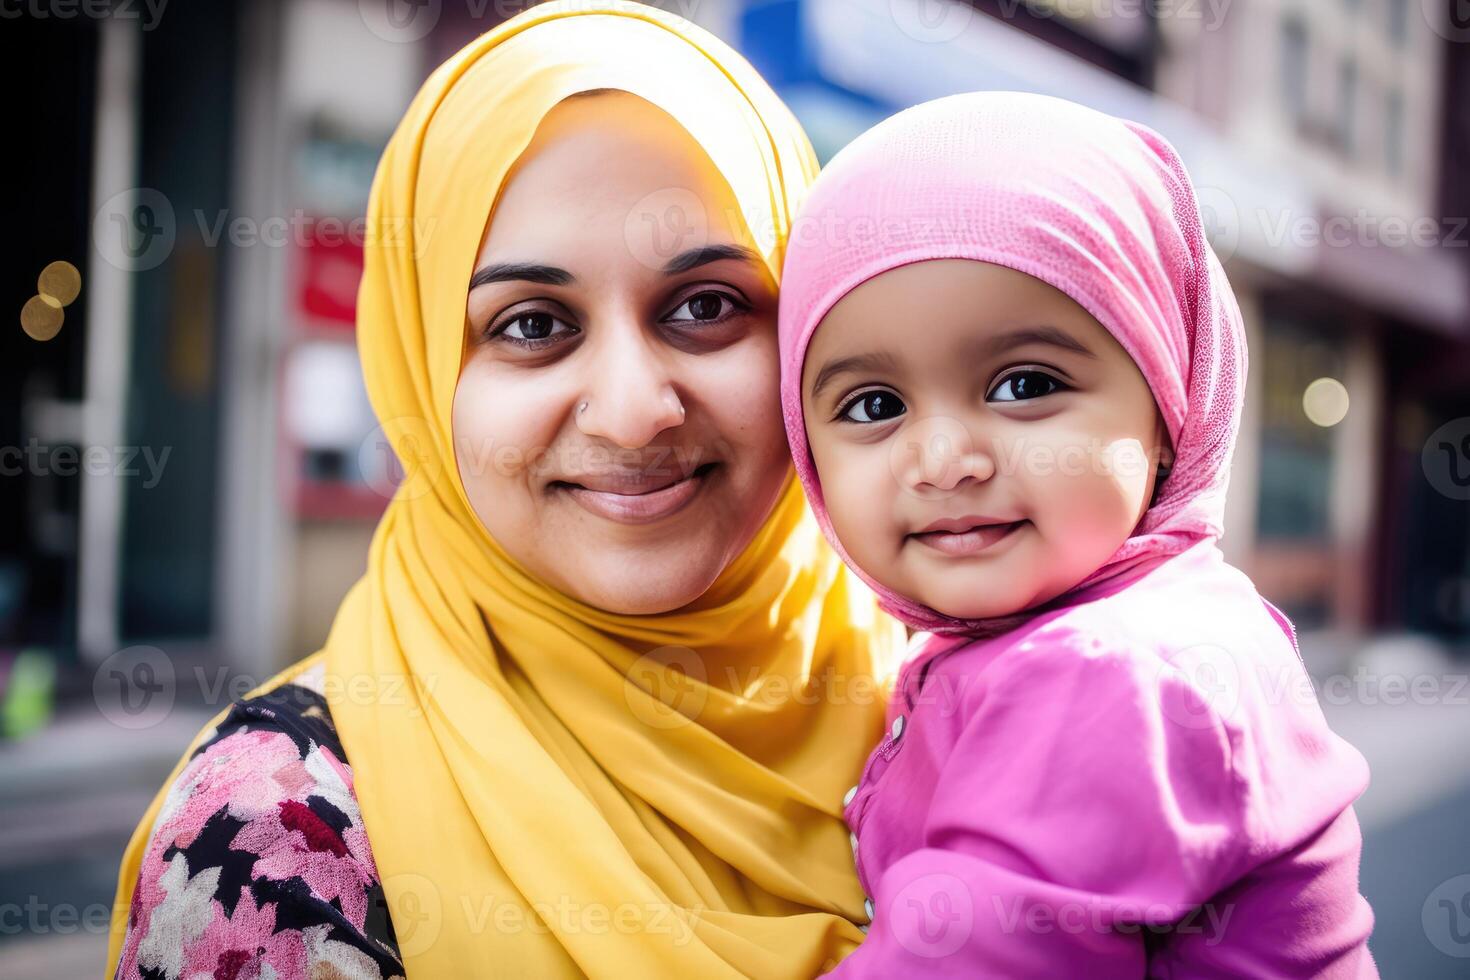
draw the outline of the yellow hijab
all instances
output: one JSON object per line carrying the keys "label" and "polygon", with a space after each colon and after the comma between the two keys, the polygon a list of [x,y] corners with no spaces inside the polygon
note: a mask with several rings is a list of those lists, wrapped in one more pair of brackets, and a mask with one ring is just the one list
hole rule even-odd
{"label": "yellow hijab", "polygon": [[[752,236],[776,277],[795,206],[818,167],[799,124],[748,64],[718,39],[676,16],[620,0],[558,2],[532,8],[472,42],[427,79],[385,151],[372,188],[357,332],[367,385],[377,415],[408,473],[375,533],[366,574],[345,597],[325,647],[250,692],[266,691],[324,660],[329,705],[355,776],[355,787],[409,977],[499,976],[696,977],[813,977],[854,949],[864,920],[840,801],[881,732],[883,704],[871,682],[886,681],[904,637],[827,547],[793,479],[755,539],[695,604],[661,616],[618,615],[585,605],[531,578],[488,536],[467,502],[452,455],[451,406],[460,368],[468,279],[500,184],[551,107],[572,94],[599,88],[628,90],[665,110],[691,133],[730,183]],[[117,965],[134,882],[166,785],[134,832],[122,862],[108,963]],[[179,761],[172,784],[212,722]]]}

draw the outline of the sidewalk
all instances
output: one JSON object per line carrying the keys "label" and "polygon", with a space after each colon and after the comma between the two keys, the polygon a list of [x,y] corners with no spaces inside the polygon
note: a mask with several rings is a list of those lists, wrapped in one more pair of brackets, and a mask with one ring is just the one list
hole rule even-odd
{"label": "sidewalk", "polygon": [[1354,806],[1365,835],[1360,887],[1374,909],[1375,925],[1370,945],[1384,978],[1461,980],[1470,974],[1470,945],[1462,923],[1447,918],[1456,906],[1470,909],[1470,872],[1470,660],[1453,658],[1432,644],[1409,637],[1378,637],[1346,648],[1339,637],[1303,635],[1302,651],[1318,682],[1319,702],[1333,729],[1362,752],[1370,766],[1370,786]]}
{"label": "sidewalk", "polygon": [[213,713],[180,707],[153,726],[137,730],[121,729],[90,706],[66,711],[43,730],[17,743],[0,743],[0,939],[0,977],[63,980],[96,975],[104,965],[107,924],[120,858],[132,830],[192,737]]}

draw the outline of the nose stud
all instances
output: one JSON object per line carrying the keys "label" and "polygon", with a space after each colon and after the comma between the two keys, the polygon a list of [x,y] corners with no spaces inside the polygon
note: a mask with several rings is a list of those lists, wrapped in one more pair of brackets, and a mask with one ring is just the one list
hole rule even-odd
{"label": "nose stud", "polygon": [[578,415],[584,414],[588,407],[588,402],[584,400],[577,407],[576,411]]}

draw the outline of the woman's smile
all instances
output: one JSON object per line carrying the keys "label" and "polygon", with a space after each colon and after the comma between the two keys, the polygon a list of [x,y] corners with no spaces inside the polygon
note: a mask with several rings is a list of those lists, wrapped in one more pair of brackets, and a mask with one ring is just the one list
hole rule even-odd
{"label": "woman's smile", "polygon": [[593,515],[624,524],[638,525],[655,522],[679,512],[689,505],[709,482],[719,464],[711,462],[700,465],[690,474],[670,473],[663,469],[647,470],[617,470],[580,475],[576,480],[557,480],[547,485],[551,492],[564,495]]}

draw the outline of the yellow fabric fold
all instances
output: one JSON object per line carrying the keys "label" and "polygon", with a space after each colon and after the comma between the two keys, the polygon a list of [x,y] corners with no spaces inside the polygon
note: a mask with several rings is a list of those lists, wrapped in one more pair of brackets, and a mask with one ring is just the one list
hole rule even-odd
{"label": "yellow fabric fold", "polygon": [[[331,712],[341,735],[409,977],[810,977],[832,966],[859,943],[864,917],[840,802],[882,729],[882,691],[904,639],[826,545],[793,478],[753,542],[692,606],[663,615],[627,616],[589,607],[538,582],[490,539],[468,504],[452,455],[451,406],[460,367],[468,283],[482,233],[503,181],[549,109],[571,94],[605,87],[630,91],[668,112],[703,147],[734,191],[753,242],[776,277],[795,208],[818,166],[796,120],[744,60],[712,35],[671,14],[632,3],[558,1],[533,8],[473,41],[428,78],[390,141],[373,183],[358,318],[359,345],[373,407],[407,474],[374,535],[367,572],[344,599],[324,649],[256,688],[263,692],[324,659]],[[108,960],[116,966],[139,863],[165,792],[161,791],[131,839],[120,872]]]}

